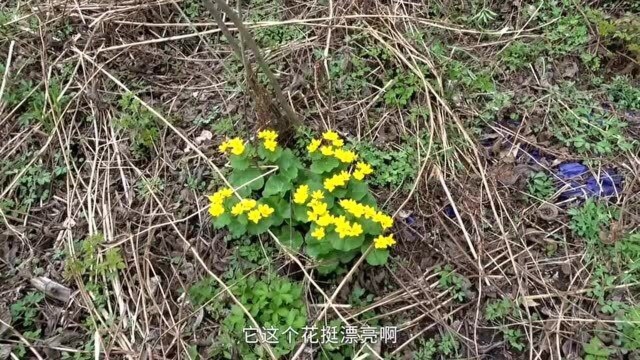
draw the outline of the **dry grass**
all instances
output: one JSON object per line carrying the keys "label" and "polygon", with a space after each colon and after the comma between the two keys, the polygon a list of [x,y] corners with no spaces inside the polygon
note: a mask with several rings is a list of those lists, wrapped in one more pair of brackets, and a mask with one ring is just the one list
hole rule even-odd
{"label": "dry grass", "polygon": [[[419,339],[449,332],[463,345],[459,353],[462,358],[566,358],[571,349],[588,340],[578,334],[596,327],[613,331],[615,319],[598,316],[591,298],[593,264],[587,261],[585,244],[560,241],[571,237],[564,208],[556,207],[557,218],[544,222],[538,215],[539,204],[521,202],[524,177],[513,170],[513,155],[535,142],[522,127],[513,129],[496,122],[487,127],[497,138],[499,158],[488,156],[469,122],[483,110],[447,94],[447,77],[430,47],[410,39],[410,33],[434,36],[465,53],[495,57],[515,41],[535,38],[555,21],[531,25],[540,7],[524,17],[514,8],[501,30],[484,30],[462,26],[450,19],[430,16],[425,6],[403,1],[379,2],[322,2],[287,1],[280,21],[246,21],[242,27],[224,17],[226,32],[236,35],[241,30],[275,29],[283,25],[300,27],[306,35],[260,52],[278,80],[246,91],[243,69],[232,78],[233,50],[209,14],[187,15],[185,1],[74,1],[50,1],[39,4],[0,5],[0,10],[20,14],[1,28],[0,47],[4,67],[0,99],[17,79],[29,79],[38,85],[12,106],[0,102],[0,169],[22,156],[21,168],[1,183],[0,200],[16,200],[22,181],[36,164],[64,166],[68,171],[47,184],[50,195],[13,212],[0,205],[0,295],[0,312],[26,293],[30,277],[44,275],[73,289],[67,304],[46,299],[41,305],[44,340],[32,341],[0,316],[0,336],[5,325],[17,340],[0,341],[13,346],[22,341],[34,358],[57,358],[63,350],[92,357],[140,359],[185,358],[191,345],[207,346],[219,325],[203,320],[203,308],[193,308],[183,292],[205,275],[213,277],[223,291],[243,309],[254,326],[260,326],[228,288],[234,285],[222,276],[235,250],[211,227],[207,212],[207,188],[185,186],[187,177],[228,186],[215,146],[224,136],[215,133],[212,142],[196,140],[203,130],[191,121],[217,111],[220,117],[239,115],[232,129],[249,136],[262,127],[279,125],[281,116],[295,116],[307,129],[336,129],[355,141],[378,143],[390,149],[414,148],[417,173],[409,188],[377,189],[380,201],[398,219],[395,231],[401,241],[385,270],[373,269],[360,258],[332,283],[319,276],[305,255],[291,251],[272,233],[260,241],[275,245],[280,255],[266,261],[277,269],[297,277],[305,286],[311,325],[335,318],[352,325],[374,320],[399,327],[398,344],[365,346],[359,351],[373,358],[395,355],[411,358]],[[362,33],[388,57],[371,70],[376,74],[392,73],[389,63],[419,79],[414,102],[427,109],[427,116],[414,122],[407,111],[384,105],[383,97],[396,80],[372,85],[370,92],[358,98],[340,98],[332,90],[345,84],[332,83],[331,54],[357,54],[347,37]],[[111,247],[120,249],[127,267],[115,277],[93,278],[92,283],[104,284],[105,306],[87,288],[87,277],[63,278],[64,262],[55,257],[63,251],[73,257],[76,242],[100,232],[106,240],[96,257],[102,258]],[[148,157],[138,157],[130,147],[132,133],[118,128],[117,98],[131,91],[157,122],[160,131]],[[523,354],[509,350],[496,327],[483,320],[487,300],[504,297],[513,300],[522,311],[502,326],[521,326],[527,346]],[[45,114],[52,121],[20,125],[19,116],[30,93],[43,90]],[[449,263],[465,279],[466,301],[455,300],[455,290],[440,287],[438,267]],[[635,229],[637,185],[633,182],[624,189],[626,232]],[[349,292],[359,285],[376,294],[373,302],[356,309],[346,304]],[[532,65],[524,74],[536,80],[532,87],[542,89],[536,101],[543,109],[556,102]],[[628,180],[635,177],[638,162],[637,153],[616,159]],[[318,347],[300,343],[291,359],[312,358]],[[246,49],[244,62],[259,73],[254,49]],[[564,149],[547,146],[561,161],[576,158]],[[609,288],[633,299],[633,283]],[[95,340],[94,356],[79,345]],[[552,256],[543,251],[550,243],[560,249]],[[261,342],[271,358],[276,358],[269,344]],[[418,220],[408,226],[405,213]],[[161,179],[163,188],[153,186],[153,179]],[[50,89],[61,78],[60,91]],[[64,335],[81,341],[59,341]],[[402,142],[403,137],[428,141]],[[448,204],[452,217],[442,212]],[[453,7],[436,2],[428,6]]]}

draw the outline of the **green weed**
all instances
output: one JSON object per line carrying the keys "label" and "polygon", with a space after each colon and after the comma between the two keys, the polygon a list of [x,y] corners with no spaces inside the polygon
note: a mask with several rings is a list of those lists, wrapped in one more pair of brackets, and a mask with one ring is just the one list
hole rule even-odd
{"label": "green weed", "polygon": [[609,359],[609,356],[613,354],[612,350],[605,347],[601,340],[594,336],[591,338],[590,342],[584,345],[585,356],[584,360],[605,360]]}
{"label": "green weed", "polygon": [[500,300],[495,300],[491,302],[488,302],[485,308],[485,320],[493,322],[501,322],[509,316],[511,315],[514,309],[514,305],[512,301],[508,298],[504,298]]}
{"label": "green weed", "polygon": [[604,85],[606,91],[609,99],[611,101],[620,109],[633,110],[640,110],[640,87],[632,85],[630,79],[620,76],[616,76],[610,84]]}
{"label": "green weed", "polygon": [[431,339],[420,341],[419,348],[413,355],[413,359],[418,360],[433,360],[436,355],[438,350],[435,339],[431,338]]}
{"label": "green weed", "polygon": [[438,344],[437,349],[438,347],[438,352],[444,356],[444,358],[450,359],[454,357],[457,353],[458,349],[460,345],[454,334],[448,332],[442,336]]}
{"label": "green weed", "polygon": [[[253,316],[261,327],[277,329],[277,334],[281,335],[290,329],[300,333],[301,329],[306,325],[307,317],[306,309],[304,304],[302,288],[299,284],[272,274],[260,278],[255,276],[239,277],[231,288],[233,293]],[[216,345],[216,354],[224,358],[230,358],[235,350],[243,359],[255,359],[265,357],[264,349],[258,346],[254,348],[245,342],[245,329],[254,328],[240,307],[236,305],[231,305],[230,312],[223,311],[220,305],[230,303],[222,300],[214,300],[217,293],[217,287],[212,280],[204,280],[191,287],[189,291],[190,298],[197,305],[209,304],[207,312],[218,317],[222,325],[221,334]],[[293,350],[297,342],[295,340],[290,342],[283,338],[276,344],[271,344],[276,355],[280,357],[287,354]]]}
{"label": "green weed", "polygon": [[74,256],[68,258],[65,267],[65,277],[69,279],[78,276],[100,277],[105,276],[109,278],[116,276],[119,271],[125,269],[126,267],[119,248],[115,247],[109,249],[105,252],[103,257],[98,256],[100,249],[104,242],[104,236],[101,234],[94,234],[81,241],[74,244],[75,246]]}
{"label": "green weed", "polygon": [[132,147],[134,152],[138,155],[142,155],[148,152],[158,140],[160,134],[160,130],[154,115],[136,99],[132,93],[126,93],[119,99],[119,105],[121,112],[120,116],[116,123],[118,127],[124,130],[129,134]]}
{"label": "green weed", "polygon": [[512,43],[504,49],[500,56],[501,61],[511,70],[514,71],[522,69],[535,61],[540,55],[544,48],[539,42],[533,42],[529,43],[518,40]]}
{"label": "green weed", "polygon": [[363,160],[371,165],[375,170],[370,181],[372,185],[382,187],[388,187],[397,188],[403,185],[408,185],[415,177],[418,171],[417,156],[414,148],[410,146],[405,146],[401,149],[395,150],[378,148],[371,143],[360,143],[357,148]]}
{"label": "green weed", "polygon": [[420,90],[420,81],[417,75],[409,71],[400,71],[402,70],[396,72],[392,80],[392,84],[385,90],[384,99],[386,105],[393,107],[403,108],[407,106],[412,97]]}
{"label": "green weed", "polygon": [[451,265],[446,265],[444,268],[439,266],[436,270],[439,275],[438,285],[440,289],[445,290],[449,290],[455,300],[459,301],[464,301],[466,298],[466,286],[465,279],[460,275],[456,273]]}
{"label": "green weed", "polygon": [[504,338],[508,342],[509,347],[518,351],[523,351],[525,348],[525,344],[523,339],[524,335],[520,329],[507,328],[503,328],[502,331]]}
{"label": "green weed", "polygon": [[611,209],[605,205],[594,201],[589,198],[581,207],[573,208],[568,210],[568,214],[572,217],[569,226],[576,235],[586,240],[588,245],[597,246],[600,240],[600,232],[608,227],[612,219],[618,218],[616,209]]}
{"label": "green weed", "polygon": [[17,323],[21,323],[26,328],[30,328],[34,324],[39,311],[39,305],[44,299],[44,294],[37,292],[30,292],[20,300],[11,305],[10,309],[13,320]]}
{"label": "green weed", "polygon": [[632,351],[640,349],[640,307],[634,307],[627,310],[617,324],[621,333],[620,334],[620,341],[622,346],[627,350]]}
{"label": "green weed", "polygon": [[531,175],[529,179],[528,190],[529,194],[537,199],[546,200],[555,193],[555,189],[552,178],[544,172],[536,172]]}
{"label": "green weed", "polygon": [[153,177],[148,179],[144,178],[140,178],[140,180],[135,185],[137,192],[142,198],[146,199],[150,198],[154,194],[158,194],[164,190],[165,186],[165,182],[161,179],[157,177]]}

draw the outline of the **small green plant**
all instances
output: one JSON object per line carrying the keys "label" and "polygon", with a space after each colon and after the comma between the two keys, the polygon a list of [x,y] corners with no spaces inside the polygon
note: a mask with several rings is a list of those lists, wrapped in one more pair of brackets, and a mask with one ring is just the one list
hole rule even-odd
{"label": "small green plant", "polygon": [[528,190],[529,194],[537,199],[546,200],[555,193],[555,189],[552,178],[544,172],[536,172],[531,175],[529,179]]}
{"label": "small green plant", "polygon": [[418,76],[412,72],[398,70],[393,78],[392,83],[385,91],[384,98],[385,103],[389,106],[403,108],[407,106],[413,95],[420,91],[420,82]]}
{"label": "small green plant", "polygon": [[599,34],[605,46],[614,49],[623,49],[629,52],[636,60],[640,60],[640,35],[640,16],[633,13],[627,13],[618,18],[614,18],[610,15],[606,14],[601,10],[589,9],[586,14],[589,21],[596,25]]}
{"label": "small green plant", "polygon": [[371,184],[380,187],[388,187],[397,188],[406,185],[410,185],[410,183],[415,177],[418,171],[418,163],[417,155],[414,148],[407,141],[407,146],[403,146],[402,149],[386,149],[380,148],[372,143],[363,143],[359,144],[358,149],[363,160],[370,164],[376,170],[371,179]]}
{"label": "small green plant", "polygon": [[215,135],[231,137],[237,135],[238,131],[237,126],[241,119],[239,115],[233,115],[227,116],[221,118],[213,123],[211,127]]}
{"label": "small green plant", "polygon": [[501,60],[509,69],[513,71],[522,69],[533,63],[540,54],[543,48],[538,42],[533,42],[529,43],[524,41],[516,40],[505,48],[500,55]]}
{"label": "small green plant", "polygon": [[[258,133],[259,145],[245,144],[241,138],[230,139],[220,146],[220,151],[229,154],[231,170],[229,181],[241,199],[233,195],[233,189],[222,188],[210,197],[211,204],[209,210],[216,228],[227,228],[233,236],[259,235],[271,229],[284,245],[297,249],[304,247],[305,252],[321,266],[318,270],[322,272],[334,271],[340,263],[347,263],[359,253],[367,254],[366,261],[372,265],[380,265],[386,263],[389,253],[388,247],[396,243],[392,235],[383,235],[393,224],[393,218],[377,209],[376,201],[370,192],[365,177],[373,173],[373,168],[365,162],[355,162],[359,155],[344,146],[344,142],[336,132],[330,131],[324,133],[322,139],[313,139],[308,147],[311,163],[307,169],[290,149],[279,148],[276,132],[268,130]],[[263,172],[268,167],[274,167],[277,171]]]}
{"label": "small green plant", "polygon": [[603,85],[607,93],[609,100],[616,104],[618,108],[629,110],[640,110],[640,87],[632,85],[628,78],[620,76],[616,76],[610,84]]}
{"label": "small green plant", "polygon": [[519,351],[523,351],[525,348],[525,344],[523,339],[524,335],[520,329],[507,328],[503,328],[502,330],[504,338],[512,349]]}
{"label": "small green plant", "polygon": [[511,315],[514,309],[514,305],[512,301],[508,298],[502,298],[504,299],[494,301],[487,303],[485,310],[485,320],[493,322],[501,322],[509,316]]}
{"label": "small green plant", "polygon": [[584,154],[609,155],[632,150],[637,146],[637,142],[626,135],[627,123],[620,118],[615,112],[605,110],[597,106],[598,102],[591,93],[578,90],[572,82],[565,82],[554,88],[552,92],[560,101],[551,108],[552,119],[550,128],[555,137],[566,146],[574,149],[578,152]]}
{"label": "small green plant", "polygon": [[[22,204],[27,206],[36,203],[47,200],[50,195],[50,189],[53,176],[52,172],[47,169],[42,162],[36,162],[30,166],[18,181],[16,195]],[[5,174],[12,176],[20,173],[23,169],[15,166],[26,162],[26,156],[25,158],[13,163],[12,169],[5,171]]]}
{"label": "small green plant", "polygon": [[612,355],[613,351],[605,346],[599,338],[594,336],[588,343],[584,345],[585,356],[584,360],[608,360],[610,355]]}
{"label": "small green plant", "polygon": [[85,276],[94,277],[105,276],[109,278],[116,276],[119,271],[125,269],[126,267],[119,248],[115,247],[108,249],[103,256],[99,256],[100,252],[100,248],[104,242],[104,236],[101,234],[94,234],[79,242],[75,243],[75,247],[74,256],[67,259],[65,266],[65,277],[70,278],[77,276]]}
{"label": "small green plant", "polygon": [[450,359],[457,354],[458,349],[460,345],[454,334],[448,332],[442,336],[438,344],[437,349],[438,347],[438,352],[444,356],[444,358]]}
{"label": "small green plant", "polygon": [[[30,331],[26,331],[21,335],[31,343],[41,339],[42,332],[41,329]],[[28,350],[24,343],[20,342],[15,347],[14,354],[20,359],[27,359]]]}
{"label": "small green plant", "polygon": [[138,193],[141,197],[145,199],[150,198],[154,194],[158,194],[164,190],[165,184],[163,180],[159,178],[154,177],[147,179],[143,177],[136,183],[136,188]]}
{"label": "small green plant", "polygon": [[622,317],[617,323],[620,330],[620,341],[622,346],[627,350],[632,351],[640,349],[640,307],[633,307],[628,309]]}
{"label": "small green plant", "polygon": [[582,15],[567,15],[559,17],[558,21],[547,27],[548,30],[545,35],[546,49],[551,55],[557,56],[561,56],[569,54],[586,46],[589,40],[589,33],[587,24]]}
{"label": "small green plant", "polygon": [[20,323],[26,328],[30,328],[34,323],[39,311],[39,305],[44,299],[44,294],[37,292],[30,292],[20,300],[10,306],[11,315],[15,322]]}
{"label": "small green plant", "polygon": [[413,359],[418,360],[433,360],[436,355],[438,350],[437,348],[435,339],[431,338],[431,339],[421,341],[418,349],[413,355]]}
{"label": "small green plant", "polygon": [[135,153],[142,155],[152,148],[160,135],[160,130],[157,122],[153,114],[145,107],[141,103],[132,93],[126,93],[119,99],[119,105],[121,112],[120,116],[116,123],[120,128],[126,130],[130,138],[132,147]]}
{"label": "small green plant", "polygon": [[466,286],[465,279],[454,271],[452,265],[447,265],[443,268],[439,266],[436,270],[439,274],[438,286],[443,290],[449,290],[455,300],[459,301],[464,301],[466,298]]}
{"label": "small green plant", "polygon": [[573,208],[568,210],[568,214],[572,217],[569,226],[576,235],[585,239],[589,245],[595,246],[599,244],[600,234],[601,230],[606,230],[612,219],[618,218],[617,211],[609,208],[604,204],[596,202],[590,198],[580,207]]}
{"label": "small green plant", "polygon": [[[243,305],[252,315],[262,329],[274,329],[280,341],[272,345],[273,350],[277,357],[281,357],[292,351],[297,343],[298,338],[287,342],[287,334],[299,334],[307,321],[307,314],[303,299],[302,285],[271,273],[261,277],[251,276],[240,276],[235,279],[235,283],[230,287],[233,293]],[[251,359],[264,358],[264,349],[258,345],[254,348],[252,344],[245,342],[245,332],[255,328],[239,306],[230,301],[227,296],[220,292],[217,285],[212,278],[206,278],[193,285],[188,292],[191,300],[195,306],[204,306],[208,313],[222,324],[221,333],[215,348],[216,354],[224,358],[232,359],[234,351],[244,359]]]}

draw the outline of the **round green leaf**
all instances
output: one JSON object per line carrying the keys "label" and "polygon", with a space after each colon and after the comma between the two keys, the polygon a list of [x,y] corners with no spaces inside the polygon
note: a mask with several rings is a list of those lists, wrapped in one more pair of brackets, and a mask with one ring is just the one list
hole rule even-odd
{"label": "round green leaf", "polygon": [[324,156],[319,159],[314,161],[313,162],[310,167],[310,170],[315,173],[320,174],[324,173],[329,172],[340,165],[339,160],[333,157]]}
{"label": "round green leaf", "polygon": [[246,187],[252,190],[257,190],[261,188],[264,184],[264,179],[260,170],[254,167],[243,170],[234,170],[229,178],[230,183],[236,188],[242,187]]}
{"label": "round green leaf", "polygon": [[284,195],[285,192],[291,189],[291,182],[287,178],[280,174],[276,175],[272,175],[266,182],[265,187],[263,191],[263,196],[265,197],[278,194]]}
{"label": "round green leaf", "polygon": [[248,157],[243,154],[244,155],[235,155],[231,154],[229,158],[230,158],[230,164],[233,169],[238,170],[246,170],[250,165],[250,161]]}
{"label": "round green leaf", "polygon": [[357,180],[351,180],[348,185],[346,197],[359,201],[366,196],[369,192],[368,186],[365,182]]}
{"label": "round green leaf", "polygon": [[[374,247],[368,255],[367,254],[366,260],[369,265],[375,266],[382,265],[386,264],[389,254],[389,251],[386,249],[375,249]],[[366,251],[366,248],[363,248],[362,252]]]}
{"label": "round green leaf", "polygon": [[334,249],[342,251],[349,251],[357,248],[361,246],[364,241],[364,236],[362,235],[355,237],[348,236],[341,239],[335,231],[331,231],[327,234],[326,238],[331,244]]}

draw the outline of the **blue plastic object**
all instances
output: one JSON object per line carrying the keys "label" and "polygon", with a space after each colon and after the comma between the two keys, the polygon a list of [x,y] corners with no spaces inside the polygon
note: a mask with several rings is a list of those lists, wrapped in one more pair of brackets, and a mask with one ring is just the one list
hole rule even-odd
{"label": "blue plastic object", "polygon": [[561,187],[566,187],[568,183],[568,189],[564,191],[560,194],[560,199],[564,200],[579,197],[609,197],[616,196],[621,191],[622,185],[622,176],[612,169],[605,170],[600,173],[599,177],[594,176],[586,165],[575,162],[566,163],[560,164],[556,173],[557,177],[563,180],[559,185]]}

